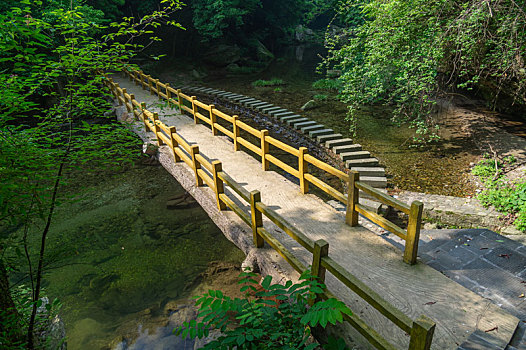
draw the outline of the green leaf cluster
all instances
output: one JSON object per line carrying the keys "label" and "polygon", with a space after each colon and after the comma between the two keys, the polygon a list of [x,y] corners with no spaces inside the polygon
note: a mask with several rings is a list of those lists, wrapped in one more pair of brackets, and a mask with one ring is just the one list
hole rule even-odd
{"label": "green leaf cluster", "polygon": [[252,81],[252,86],[257,87],[267,87],[276,86],[285,85],[285,82],[281,79],[277,78],[273,78],[270,80],[257,80],[253,82]]}
{"label": "green leaf cluster", "polygon": [[509,165],[515,161],[513,157],[507,157],[501,161],[492,159],[485,157],[472,169],[472,174],[478,177],[484,184],[486,188],[477,196],[485,206],[494,206],[497,211],[510,215],[513,219],[515,225],[519,230],[526,231],[526,179],[513,182],[508,181],[503,174],[502,169],[505,165]]}
{"label": "green leaf cluster", "polygon": [[[350,310],[341,302],[335,299],[329,299],[319,302],[319,296],[323,293],[325,286],[319,282],[307,271],[301,275],[299,283],[288,281],[284,285],[273,284],[271,276],[266,276],[259,287],[255,274],[248,272],[243,272],[240,276],[241,291],[246,293],[246,297],[233,299],[225,295],[220,291],[211,290],[201,296],[196,297],[196,304],[199,308],[199,321],[186,322],[174,332],[183,336],[192,338],[196,337],[201,338],[208,336],[211,329],[221,330],[222,334],[218,339],[207,344],[204,349],[312,349],[316,348],[318,344],[308,342],[311,331],[311,327],[320,326],[324,328],[329,324],[335,324],[343,321],[343,314],[350,314]],[[340,347],[342,342],[335,342]]]}
{"label": "green leaf cluster", "polygon": [[326,41],[329,52],[325,67],[333,66],[343,72],[339,79],[343,86],[341,98],[350,105],[350,119],[354,122],[361,104],[382,104],[393,106],[393,120],[399,124],[406,124],[415,129],[416,142],[436,139],[436,122],[433,113],[437,100],[459,90],[473,90],[490,92],[490,101],[494,106],[500,96],[507,95],[512,97],[511,103],[526,104],[526,15],[524,1],[505,0],[495,2],[436,0],[410,0],[406,1],[390,0],[372,0],[368,1],[342,0],[339,7],[340,22],[347,26],[339,35],[327,35]]}

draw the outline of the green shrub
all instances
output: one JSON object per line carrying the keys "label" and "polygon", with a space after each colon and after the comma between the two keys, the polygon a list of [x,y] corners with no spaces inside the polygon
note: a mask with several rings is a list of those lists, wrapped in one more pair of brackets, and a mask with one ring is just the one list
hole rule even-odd
{"label": "green shrub", "polygon": [[342,84],[339,80],[331,79],[321,79],[316,81],[311,85],[314,89],[331,91],[338,91],[342,88]]}
{"label": "green shrub", "polygon": [[314,95],[313,98],[318,101],[324,101],[328,100],[328,95],[324,94],[316,94],[318,95]]}
{"label": "green shrub", "polygon": [[265,87],[276,86],[285,85],[285,83],[282,79],[274,78],[270,80],[257,80],[252,83],[253,86],[256,87]]}
{"label": "green shrub", "polygon": [[513,216],[515,225],[519,230],[526,231],[526,180],[524,180],[513,183],[508,182],[502,175],[502,168],[503,164],[515,162],[515,158],[506,157],[503,162],[498,161],[495,166],[495,160],[487,158],[482,159],[472,170],[472,174],[479,177],[486,187],[478,196],[478,198],[484,206],[494,206],[496,210]]}
{"label": "green shrub", "polygon": [[[211,290],[201,296],[197,297],[196,305],[199,305],[198,317],[202,318],[200,322],[193,320],[173,331],[184,338],[206,337],[211,329],[218,329],[223,333],[218,339],[206,345],[204,349],[220,348],[229,349],[235,348],[240,349],[315,349],[318,344],[306,344],[311,332],[311,327],[318,326],[325,328],[328,323],[335,324],[343,321],[343,314],[350,314],[350,310],[341,302],[335,299],[313,302],[323,292],[325,285],[318,283],[307,271],[301,275],[300,282],[295,284],[289,281],[284,285],[271,284],[272,277],[266,276],[261,283],[261,289],[257,289],[256,275],[249,272],[240,273],[240,291],[247,292],[246,297],[232,299],[226,296],[220,291]],[[340,340],[337,347],[342,348]]]}

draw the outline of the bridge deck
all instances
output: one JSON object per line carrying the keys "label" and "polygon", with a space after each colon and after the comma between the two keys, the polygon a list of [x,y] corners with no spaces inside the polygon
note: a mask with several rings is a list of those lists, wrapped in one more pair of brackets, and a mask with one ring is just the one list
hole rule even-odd
{"label": "bridge deck", "polygon": [[[149,111],[158,112],[161,120],[176,127],[178,132],[190,143],[198,144],[202,154],[211,159],[220,159],[224,170],[236,181],[244,186],[248,191],[257,190],[261,191],[263,203],[271,207],[313,240],[324,239],[330,244],[330,256],[370,287],[413,319],[423,314],[433,319],[437,324],[432,349],[455,349],[477,330],[501,348],[505,348],[518,324],[518,319],[501,309],[490,301],[461,286],[434,269],[420,262],[412,267],[404,263],[400,251],[362,226],[350,227],[345,224],[343,215],[314,195],[300,193],[298,186],[275,172],[262,170],[261,163],[243,152],[234,152],[232,144],[225,138],[212,136],[210,130],[202,125],[195,125],[191,118],[177,114],[176,110],[159,108],[158,99],[124,79],[114,78],[117,82],[135,96],[138,101],[146,103]],[[406,348],[410,337],[371,307],[364,303],[331,275],[327,273],[326,282],[330,290],[343,300],[371,326],[400,348]],[[274,234],[308,266],[312,256],[285,234],[273,228],[269,231]],[[270,222],[265,222],[265,226],[272,227]]]}

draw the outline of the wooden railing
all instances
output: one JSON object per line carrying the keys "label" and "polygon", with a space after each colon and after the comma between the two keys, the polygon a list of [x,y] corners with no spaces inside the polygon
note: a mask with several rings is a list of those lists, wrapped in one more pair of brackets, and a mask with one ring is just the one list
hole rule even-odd
{"label": "wooden railing", "polygon": [[[306,266],[263,226],[263,216],[269,219],[303,247],[312,255],[312,274],[324,284],[326,271],[328,271],[366,302],[391,321],[403,331],[410,335],[409,350],[426,350],[430,349],[436,323],[423,315],[413,320],[387,301],[340,265],[329,256],[329,244],[323,240],[313,241],[297,229],[275,211],[261,201],[261,193],[257,191],[249,192],[222,170],[222,163],[217,160],[212,161],[199,152],[199,145],[191,145],[179,134],[174,126],[169,126],[160,121],[158,115],[147,110],[144,103],[139,103],[109,77],[107,84],[118,101],[143,122],[146,130],[154,132],[159,145],[167,145],[172,152],[175,162],[184,162],[194,171],[197,187],[206,185],[214,192],[219,210],[224,210],[228,207],[252,228],[254,245],[258,248],[262,248],[265,242],[273,248],[296,270],[301,273],[306,270]],[[197,102],[195,98],[188,98],[192,103],[192,113],[197,118],[214,125],[214,116],[233,122],[233,131],[222,130],[222,126],[215,125],[215,129],[224,133],[227,131],[237,136],[236,127],[244,128],[254,135],[265,132],[254,129],[232,117],[218,111],[214,107]],[[377,349],[393,350],[397,348],[365,323],[357,314],[344,315],[344,319]],[[306,150],[297,150],[277,140],[263,136],[260,151],[266,149],[262,142],[268,142],[299,156]],[[245,201],[251,210],[246,211],[225,193],[225,185]],[[143,87],[147,86],[157,94],[162,85],[157,81],[153,84],[149,77],[147,84],[140,77],[139,82]],[[386,195],[382,194],[384,200],[402,210],[409,208]],[[185,109],[182,101],[185,95],[176,90],[177,101],[168,101]],[[368,186],[355,182],[354,186],[365,191],[372,191]],[[326,298],[337,298],[327,289],[322,297]],[[197,108],[207,109],[210,113],[208,117],[198,112]],[[319,166],[325,166],[313,157],[307,161]],[[166,87],[167,92],[159,96],[169,96],[170,87]],[[246,140],[239,137],[237,142],[242,145]],[[359,204],[354,203],[356,211],[362,210]],[[272,157],[266,160],[272,161]]]}
{"label": "wooden railing", "polygon": [[[124,71],[131,80],[145,89],[174,105],[179,107],[181,112],[185,111],[193,116],[195,123],[203,122],[211,127],[213,135],[224,134],[232,139],[236,152],[242,146],[260,157],[263,170],[268,170],[271,163],[288,173],[298,178],[301,192],[308,193],[310,183],[347,206],[346,215],[346,222],[351,226],[358,226],[358,214],[362,215],[376,224],[393,233],[405,241],[405,246],[403,260],[409,264],[415,264],[417,259],[418,246],[423,207],[422,202],[414,201],[410,206],[364,183],[359,181],[359,174],[354,171],[344,172],[308,154],[307,148],[303,147],[297,149],[268,135],[268,130],[258,130],[239,120],[238,115],[231,116],[218,110],[214,105],[208,105],[197,100],[195,96],[188,96],[166,84],[162,83],[141,71],[131,70]],[[359,198],[360,190],[384,204],[400,210],[408,216],[408,228],[404,230],[392,222],[359,204]],[[320,170],[337,178],[347,186],[347,193],[343,193],[309,172],[309,166],[314,166]],[[269,144],[297,158],[297,169],[285,163],[269,152]],[[248,138],[242,136],[240,130],[260,140],[257,144],[251,143]]]}

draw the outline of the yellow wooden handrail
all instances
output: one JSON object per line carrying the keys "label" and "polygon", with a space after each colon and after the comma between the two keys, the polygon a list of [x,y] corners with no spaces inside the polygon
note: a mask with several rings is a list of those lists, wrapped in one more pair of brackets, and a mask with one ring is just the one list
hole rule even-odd
{"label": "yellow wooden handrail", "polygon": [[[413,321],[396,307],[389,303],[329,257],[328,252],[328,243],[322,240],[314,242],[295,228],[276,212],[261,202],[261,196],[259,191],[248,192],[238,183],[222,170],[220,161],[211,162],[200,153],[197,145],[190,146],[177,132],[175,128],[165,125],[159,118],[157,114],[146,110],[145,104],[134,102],[132,96],[123,91],[112,81],[108,79],[108,84],[112,92],[120,102],[128,103],[132,106],[141,106],[141,112],[139,116],[150,130],[155,133],[160,145],[165,144],[171,148],[176,162],[183,160],[194,171],[197,187],[205,184],[215,192],[218,204],[219,210],[223,210],[227,207],[231,208],[243,221],[252,226],[255,246],[262,247],[265,241],[273,248],[294,268],[299,272],[303,272],[305,268],[304,264],[288,249],[263,227],[262,215],[267,217],[308,251],[313,254],[312,272],[323,284],[326,270],[327,270],[365,301],[403,330],[410,334],[409,350],[429,350],[434,332],[435,323],[423,315]],[[355,328],[374,346],[378,349],[393,350],[397,349],[369,326],[356,314],[345,315],[344,319]],[[224,193],[224,184],[226,184],[243,199],[249,203],[251,207],[250,214],[247,213]],[[351,174],[350,178],[354,189],[360,186],[356,180],[358,177]],[[328,289],[324,294],[325,298],[334,296]],[[416,225],[410,222],[408,234]],[[414,206],[410,206],[411,214],[416,210]],[[148,77],[150,89],[152,79]],[[354,198],[350,191],[348,198]],[[142,77],[142,72],[138,72],[139,77]],[[129,74],[134,79],[136,74]],[[357,209],[361,210],[360,205],[356,205]],[[210,172],[211,177],[203,168]],[[187,155],[185,151],[189,153],[191,157]]]}

